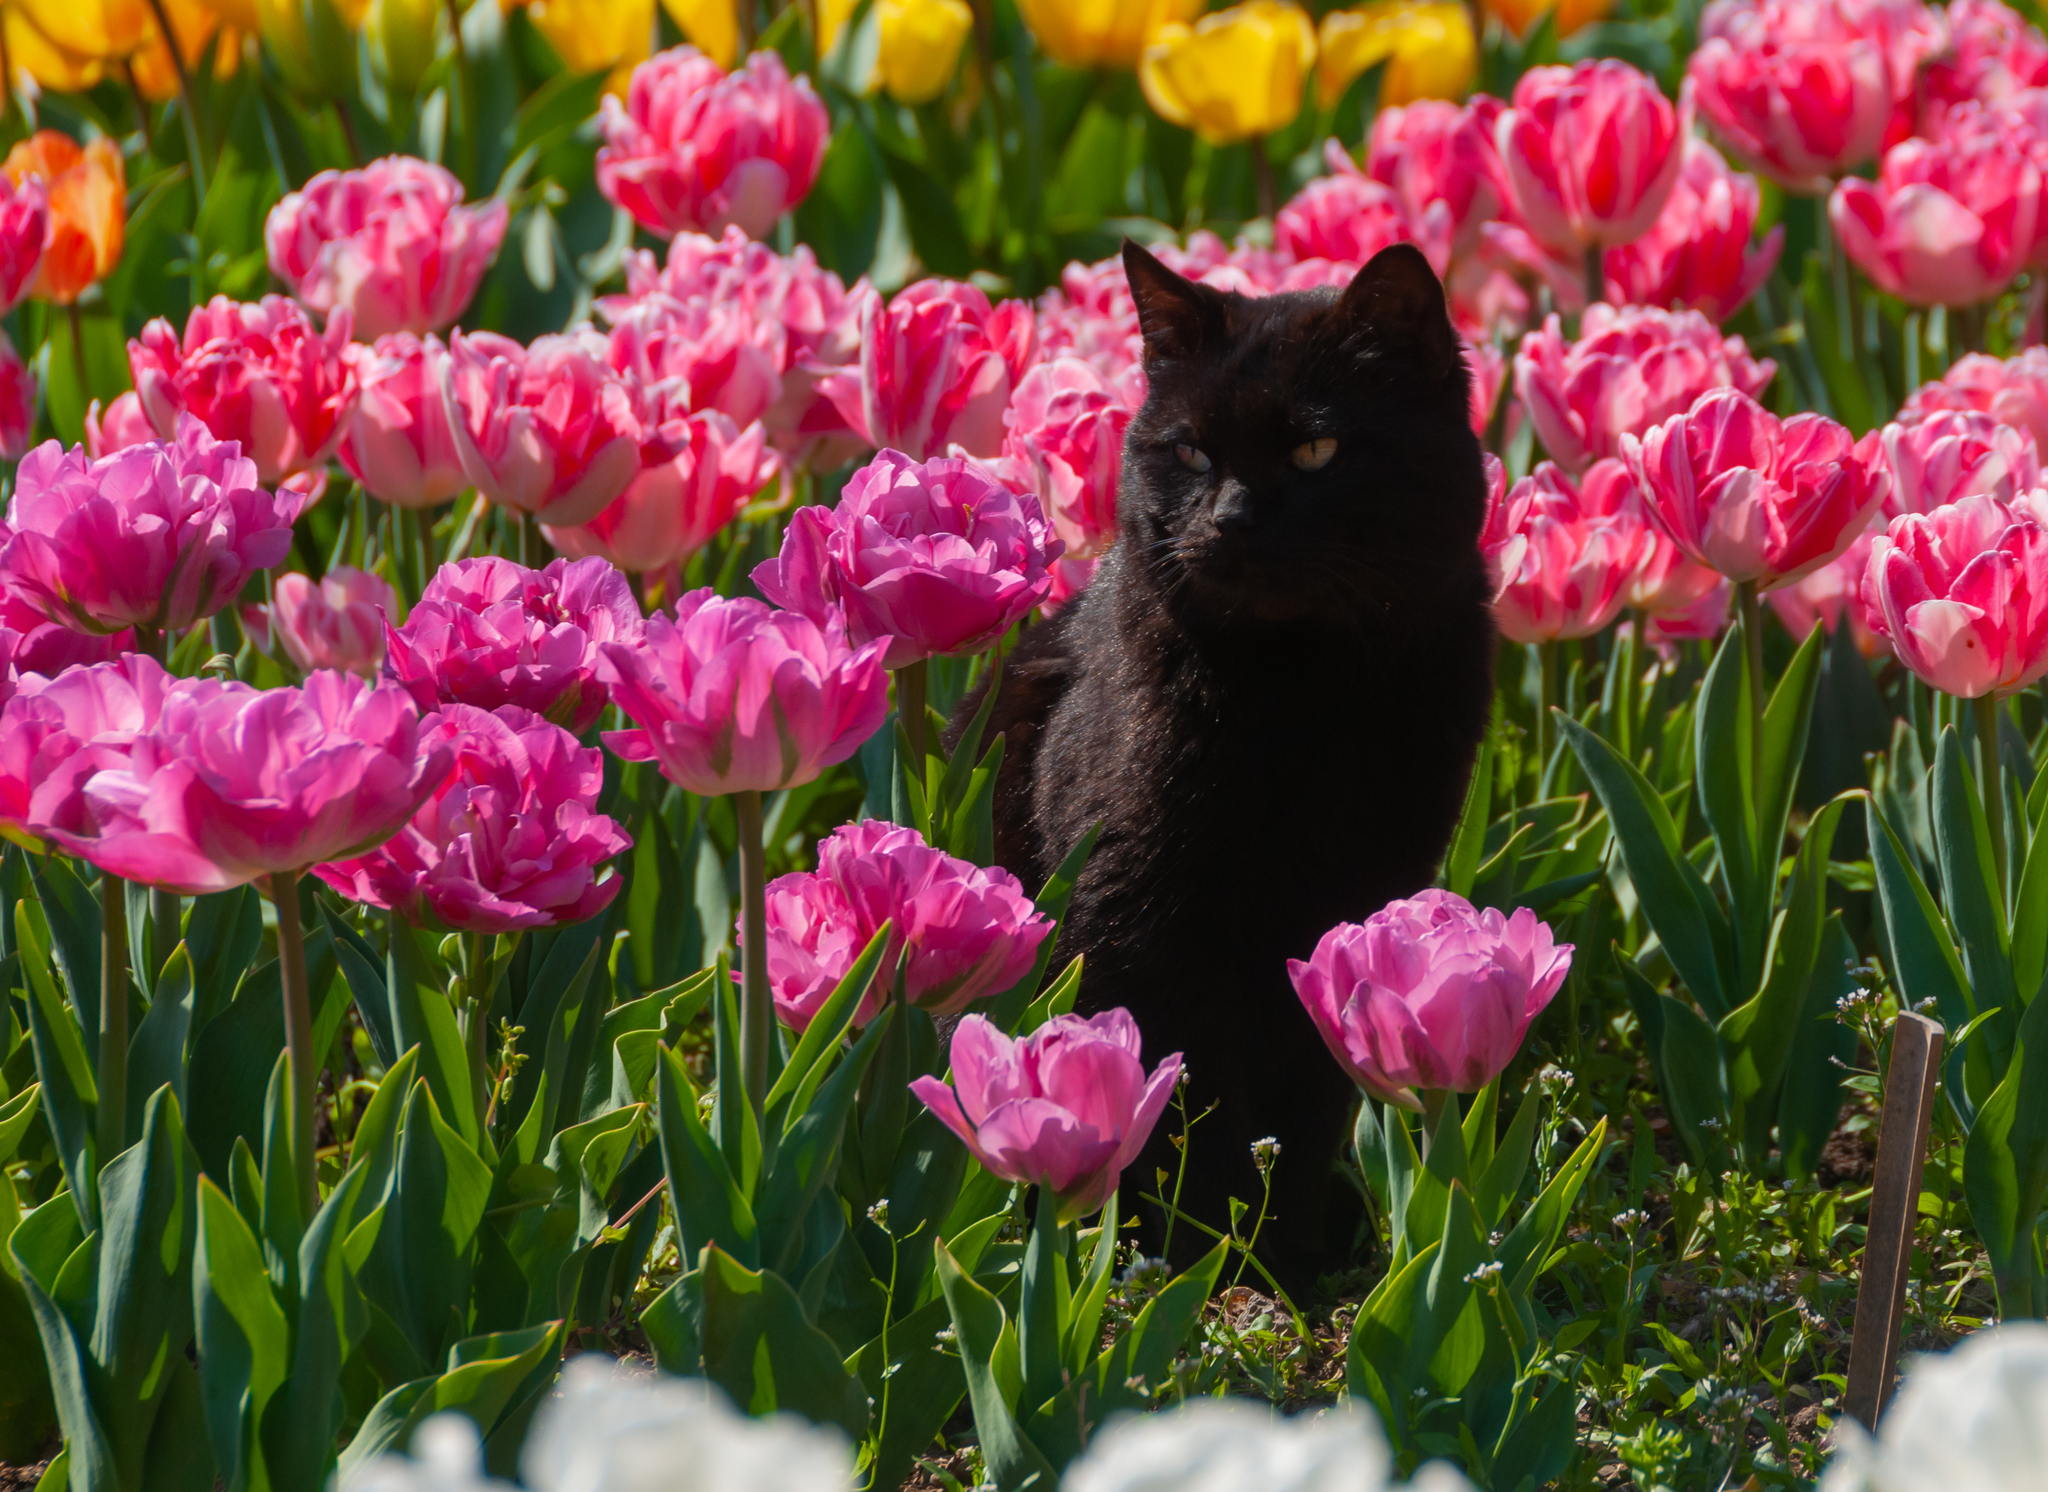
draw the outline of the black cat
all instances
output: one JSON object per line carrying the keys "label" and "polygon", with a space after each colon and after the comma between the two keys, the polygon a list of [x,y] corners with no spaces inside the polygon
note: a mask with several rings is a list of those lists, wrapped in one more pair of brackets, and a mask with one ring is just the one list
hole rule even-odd
{"label": "black cat", "polygon": [[[996,806],[996,859],[1031,886],[1039,885],[1094,822],[1104,825],[1061,932],[1060,955],[1086,954],[1080,1011],[1128,1006],[1142,1027],[1148,1062],[1178,1048],[1186,1056],[1191,1106],[1218,1105],[1194,1130],[1182,1208],[1221,1228],[1230,1195],[1258,1202],[1252,1142],[1273,1135],[1283,1147],[1261,1251],[1293,1286],[1348,1262],[1358,1210],[1332,1173],[1354,1092],[1292,992],[1285,961],[1308,956],[1324,930],[1429,885],[1453,828],[1489,711],[1494,634],[1478,541],[1486,498],[1479,445],[1468,423],[1468,375],[1436,275],[1412,246],[1381,251],[1347,287],[1251,298],[1190,283],[1129,242],[1123,258],[1141,319],[1150,396],[1127,432],[1117,542],[1084,595],[1049,625],[1032,629],[1007,663],[991,727],[1009,737]],[[1175,1160],[1172,1111],[1125,1182],[1124,1214],[1146,1217],[1156,1243],[1161,1210],[1138,1199]],[[1181,1226],[1173,1252],[1185,1256],[1207,1241]]]}

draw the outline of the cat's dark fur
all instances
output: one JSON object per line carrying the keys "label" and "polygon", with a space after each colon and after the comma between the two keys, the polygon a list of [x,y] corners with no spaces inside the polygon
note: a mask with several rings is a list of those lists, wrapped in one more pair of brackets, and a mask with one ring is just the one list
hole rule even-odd
{"label": "cat's dark fur", "polygon": [[[1486,497],[1479,447],[1468,422],[1468,376],[1436,276],[1412,246],[1386,249],[1348,287],[1249,298],[1190,283],[1130,243],[1124,257],[1144,332],[1150,396],[1129,427],[1123,463],[1118,539],[1086,593],[1051,624],[1031,630],[1007,664],[991,727],[1009,738],[996,807],[997,860],[1035,888],[1098,819],[1104,826],[1061,931],[1060,956],[1086,954],[1081,1013],[1125,1005],[1142,1026],[1147,1059],[1184,1052],[1193,1107],[1219,1105],[1195,1130],[1182,1206],[1214,1227],[1227,1223],[1227,1196],[1259,1199],[1250,1143],[1271,1134],[1284,1146],[1262,1247],[1297,1285],[1347,1258],[1355,1215],[1331,1173],[1353,1092],[1290,988],[1286,960],[1308,957],[1323,931],[1429,885],[1455,822],[1489,709],[1494,636],[1478,539]],[[1125,1184],[1125,1215],[1160,1216],[1136,1197],[1174,1164],[1171,1111]],[[1332,436],[1336,453],[1321,470],[1297,469],[1291,451]],[[1195,472],[1177,446],[1207,454],[1210,470]],[[1181,1227],[1176,1255],[1206,1241]]]}

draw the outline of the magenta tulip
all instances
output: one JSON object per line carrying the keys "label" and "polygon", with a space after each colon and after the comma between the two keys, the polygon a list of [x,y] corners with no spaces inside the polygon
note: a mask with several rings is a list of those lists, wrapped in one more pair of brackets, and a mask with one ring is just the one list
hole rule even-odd
{"label": "magenta tulip", "polygon": [[940,455],[956,444],[973,457],[997,456],[1002,442],[1004,413],[1014,388],[1035,358],[1035,330],[1029,304],[1011,300],[993,308],[979,287],[961,282],[923,279],[886,302],[872,288],[858,287],[859,363],[825,374],[818,390],[833,403],[849,427],[874,447],[904,451],[914,458]]}
{"label": "magenta tulip", "polygon": [[598,662],[602,645],[636,640],[641,626],[639,606],[624,575],[602,559],[557,560],[536,571],[501,558],[487,557],[443,565],[425,587],[403,625],[387,632],[386,675],[406,685],[424,714],[450,702],[491,710],[511,703],[580,734],[595,724],[609,699]]}
{"label": "magenta tulip", "polygon": [[1607,459],[1587,473],[1583,486],[1547,461],[1491,505],[1480,545],[1497,580],[1494,615],[1502,635],[1515,643],[1538,643],[1589,636],[1602,630],[1620,613],[1651,540],[1650,527],[1621,462]]}
{"label": "magenta tulip", "polygon": [[374,347],[352,346],[351,361],[360,387],[360,400],[349,430],[337,453],[343,464],[373,497],[397,507],[417,509],[438,506],[470,486],[441,395],[440,371],[449,354],[438,337],[398,333],[379,338]]}
{"label": "magenta tulip", "polygon": [[2042,468],[2034,438],[2026,429],[2000,423],[1993,416],[1975,411],[1950,410],[1886,424],[1881,436],[1890,482],[1885,514],[1925,513],[1970,495],[1987,494],[2009,503],[2041,484]]}
{"label": "magenta tulip", "polygon": [[51,827],[74,829],[89,827],[83,799],[84,784],[99,770],[122,765],[134,735],[156,724],[171,676],[148,656],[131,653],[117,660],[69,668],[50,679],[22,672],[13,695],[0,710],[0,834],[39,853],[48,851]]}
{"label": "magenta tulip", "polygon": [[1365,174],[1340,149],[1333,154],[1343,168],[1309,182],[1276,213],[1273,224],[1275,248],[1297,261],[1321,259],[1358,267],[1391,244],[1405,242],[1417,244],[1441,275],[1450,260],[1452,221],[1450,209],[1441,203],[1426,206],[1420,215],[1411,216],[1397,191]]}
{"label": "magenta tulip", "polygon": [[754,569],[753,582],[769,600],[821,622],[841,608],[854,643],[887,642],[886,666],[896,668],[936,655],[970,655],[992,645],[1043,600],[1051,585],[1048,568],[1064,551],[1033,497],[1016,493],[974,462],[948,457],[921,463],[894,451],[884,451],[846,483],[837,506],[798,509],[785,533],[781,555]]}
{"label": "magenta tulip", "polygon": [[0,172],[0,315],[14,308],[33,286],[45,252],[48,230],[48,212],[45,183],[35,174],[23,178],[18,185]]}
{"label": "magenta tulip", "polygon": [[238,442],[267,486],[318,466],[332,454],[356,408],[358,389],[349,357],[350,320],[345,313],[331,317],[325,333],[316,330],[295,301],[270,295],[254,303],[240,303],[218,296],[190,313],[182,341],[167,320],[153,320],[129,344],[129,360],[142,410],[163,439],[176,436],[180,414],[194,415],[220,440]]}
{"label": "magenta tulip", "polygon": [[603,194],[655,234],[671,235],[691,229],[716,235],[732,224],[757,239],[807,196],[818,174],[831,133],[831,119],[805,76],[791,80],[778,53],[757,51],[730,74],[691,46],[661,52],[633,69],[625,103],[607,96],[600,117],[605,142],[596,156],[597,183]]}
{"label": "magenta tulip", "polygon": [[2034,255],[2043,218],[2041,170],[2034,142],[2002,116],[1971,103],[1950,112],[1940,140],[1906,139],[1887,152],[1875,182],[1853,177],[1838,185],[1829,204],[1830,221],[1847,255],[1881,290],[1917,305],[1967,306],[2000,294]]}
{"label": "magenta tulip", "polygon": [[1941,380],[1922,385],[1907,400],[1900,413],[1901,421],[1917,420],[1938,410],[1972,410],[1986,412],[2003,424],[2024,429],[2033,436],[2037,450],[2048,446],[2048,347],[2033,346],[2003,361],[1981,354],[1967,354],[1950,367]]}
{"label": "magenta tulip", "polygon": [[160,631],[181,629],[230,605],[250,576],[285,559],[301,498],[287,491],[274,495],[259,487],[256,467],[232,441],[215,441],[198,421],[186,415],[174,441],[145,443],[94,461],[79,446],[66,451],[52,440],[29,454],[18,468],[0,555],[0,573],[10,588],[49,619],[85,632],[110,633],[138,626]]}
{"label": "magenta tulip", "polygon": [[264,229],[270,267],[309,309],[324,316],[342,307],[351,313],[354,335],[369,341],[397,332],[424,334],[450,325],[466,308],[497,253],[507,225],[508,205],[497,197],[465,208],[461,182],[447,169],[409,156],[388,156],[355,171],[322,170],[271,208]]}
{"label": "magenta tulip", "polygon": [[498,934],[584,921],[608,907],[623,884],[618,874],[605,874],[607,863],[633,843],[613,820],[595,811],[604,778],[601,752],[529,711],[508,705],[491,712],[452,703],[421,723],[420,750],[451,753],[453,768],[398,833],[364,857],[314,866],[314,873],[349,898],[461,931]]}
{"label": "magenta tulip", "polygon": [[1700,313],[1597,303],[1585,311],[1577,342],[1565,342],[1559,318],[1553,314],[1540,330],[1525,335],[1515,359],[1515,386],[1547,454],[1567,472],[1581,473],[1598,460],[1619,455],[1624,436],[1640,436],[1662,420],[1690,409],[1700,396],[1716,388],[1732,387],[1749,396],[1760,395],[1772,380],[1776,363],[1752,358],[1740,337],[1725,337]]}
{"label": "magenta tulip", "polygon": [[0,459],[19,460],[29,449],[39,402],[39,391],[35,374],[23,361],[10,340],[0,331]]}
{"label": "magenta tulip", "polygon": [[1117,499],[1124,435],[1135,409],[1089,362],[1066,356],[1037,365],[1021,381],[1005,418],[1008,429],[1003,453],[1029,473],[1031,486],[1071,559],[1097,558],[1116,537]]}
{"label": "magenta tulip", "polygon": [[1028,973],[1054,923],[1036,910],[1017,879],[999,867],[982,868],[933,848],[914,830],[871,819],[837,829],[817,846],[818,869],[784,876],[766,886],[768,974],[778,1018],[801,1033],[885,921],[892,927],[881,971],[855,1014],[858,1025],[872,1019],[895,986],[899,967],[906,1000],[936,1014],[959,1014],[975,1001],[1008,990]]}
{"label": "magenta tulip", "polygon": [[108,634],[80,632],[73,627],[50,621],[35,604],[14,589],[5,574],[4,563],[0,563],[0,628],[11,634],[10,665],[22,677],[33,674],[51,678],[71,667],[112,661],[136,649],[132,629]]}
{"label": "magenta tulip", "polygon": [[1738,583],[1755,582],[1762,591],[1798,579],[1845,551],[1884,499],[1889,487],[1877,431],[1856,442],[1845,428],[1818,414],[1803,413],[1782,422],[1738,390],[1722,389],[1703,396],[1688,413],[1673,416],[1640,438],[1625,437],[1623,454],[1653,517],[1686,555]]}
{"label": "magenta tulip", "polygon": [[1650,230],[1671,194],[1680,170],[1692,111],[1688,96],[1675,107],[1646,75],[1620,61],[1607,59],[1570,66],[1537,67],[1523,74],[1514,91],[1512,108],[1498,120],[1497,138],[1517,217],[1539,241],[1558,251],[1575,253],[1630,242]]}
{"label": "magenta tulip", "polygon": [[1141,1036],[1127,1010],[1113,1009],[1091,1017],[1057,1015],[1026,1036],[1012,1040],[981,1016],[965,1016],[953,1032],[950,1051],[952,1087],[933,1075],[914,1079],[911,1090],[965,1145],[982,1167],[1000,1180],[1046,1188],[1057,1198],[1059,1222],[1066,1223],[1100,1209],[1114,1192],[1122,1171],[1136,1159],[1172,1096],[1181,1074],[1180,1054],[1169,1055],[1147,1076],[1141,1061]]}
{"label": "magenta tulip", "polygon": [[300,670],[335,669],[375,678],[385,654],[387,619],[399,613],[396,590],[380,576],[346,566],[336,566],[316,582],[300,572],[289,572],[275,578],[269,618],[271,635]]}
{"label": "magenta tulip", "polygon": [[1549,926],[1524,907],[1505,917],[1495,908],[1479,909],[1452,892],[1431,889],[1391,903],[1361,924],[1341,924],[1324,934],[1309,961],[1290,960],[1287,968],[1297,993],[1340,1066],[1370,1095],[1415,1111],[1423,1108],[1415,1089],[1477,1092],[1513,1060],[1531,1023],[1554,998],[1569,971],[1573,947],[1555,943]]}
{"label": "magenta tulip", "polygon": [[1775,267],[1783,246],[1784,225],[1775,225],[1759,244],[1752,241],[1760,209],[1760,190],[1755,178],[1730,171],[1717,152],[1703,141],[1687,140],[1684,163],[1674,190],[1658,220],[1642,238],[1605,252],[1604,271],[1609,292],[1630,303],[1698,311],[1717,324],[1726,320],[1750,298]]}
{"label": "magenta tulip", "polygon": [[1511,199],[1496,137],[1498,118],[1507,105],[1482,93],[1463,106],[1430,98],[1377,112],[1367,142],[1364,167],[1368,175],[1394,189],[1411,220],[1418,220],[1437,203],[1448,212],[1452,250],[1462,255],[1477,246],[1481,224],[1500,215]]}
{"label": "magenta tulip", "polygon": [[1936,689],[1966,699],[2012,694],[2048,672],[2048,536],[2031,508],[1979,494],[1923,514],[1904,514],[1873,540],[1862,595],[1866,622],[1916,675]]}
{"label": "magenta tulip", "polygon": [[130,390],[115,397],[103,411],[98,399],[91,402],[84,421],[83,441],[87,454],[95,459],[132,446],[154,441],[159,438],[143,409],[136,393]]}
{"label": "magenta tulip", "polygon": [[678,598],[675,621],[659,613],[648,619],[639,640],[604,644],[599,651],[612,698],[639,728],[605,734],[605,744],[625,761],[658,761],[665,776],[687,790],[706,795],[779,789],[811,781],[827,767],[848,759],[880,725],[889,709],[882,641],[850,645],[838,615],[829,613],[821,623],[749,598],[724,599],[705,588]]}
{"label": "magenta tulip", "polygon": [[781,466],[758,420],[742,430],[722,414],[714,410],[665,420],[642,453],[644,465],[622,494],[586,524],[567,528],[544,527],[543,531],[555,548],[570,556],[599,556],[628,571],[643,574],[683,563],[730,523],[776,478]]}
{"label": "magenta tulip", "polygon": [[320,671],[298,688],[261,689],[206,678],[178,680],[166,688],[157,720],[128,741],[124,760],[97,770],[81,786],[79,823],[50,825],[49,836],[64,848],[126,880],[193,895],[225,890],[274,874],[294,874],[322,861],[362,854],[397,831],[448,773],[453,758],[447,747],[422,741],[417,710],[403,688]]}

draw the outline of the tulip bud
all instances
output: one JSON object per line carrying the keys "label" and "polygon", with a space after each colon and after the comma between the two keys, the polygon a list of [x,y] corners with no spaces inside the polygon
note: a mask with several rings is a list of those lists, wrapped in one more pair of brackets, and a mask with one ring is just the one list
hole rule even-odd
{"label": "tulip bud", "polygon": [[898,102],[913,105],[930,101],[944,91],[957,67],[962,47],[973,26],[973,13],[964,0],[879,0],[879,49],[871,87],[883,89]]}

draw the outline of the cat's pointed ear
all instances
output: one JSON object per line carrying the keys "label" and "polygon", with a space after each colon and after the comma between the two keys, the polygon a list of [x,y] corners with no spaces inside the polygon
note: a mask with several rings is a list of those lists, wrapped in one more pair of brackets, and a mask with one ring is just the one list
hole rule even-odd
{"label": "cat's pointed ear", "polygon": [[1139,244],[1128,238],[1123,243],[1123,262],[1139,319],[1147,359],[1188,357],[1222,327],[1221,307],[1214,292],[1177,274]]}
{"label": "cat's pointed ear", "polygon": [[1354,328],[1378,340],[1397,342],[1414,348],[1437,377],[1444,377],[1462,366],[1460,339],[1451,324],[1441,281],[1421,251],[1411,244],[1397,243],[1379,251],[1356,275],[1341,297],[1340,308]]}

